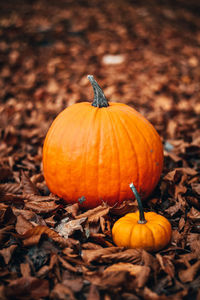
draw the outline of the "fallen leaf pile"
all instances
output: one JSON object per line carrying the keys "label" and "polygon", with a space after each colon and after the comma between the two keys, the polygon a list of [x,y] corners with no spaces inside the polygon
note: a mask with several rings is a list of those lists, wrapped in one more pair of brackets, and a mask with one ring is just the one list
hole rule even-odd
{"label": "fallen leaf pile", "polygon": [[[82,299],[92,300],[97,299],[155,300],[160,299],[200,299],[200,137],[199,133],[200,93],[200,20],[198,12],[200,8],[198,1],[137,1],[90,1],[44,0],[26,1],[1,1],[0,8],[0,299]],[[108,207],[105,202],[97,208],[86,211],[81,210],[77,204],[67,205],[62,199],[50,193],[45,183],[42,171],[42,147],[45,135],[51,123],[57,114],[66,107],[78,101],[92,100],[92,91],[86,74],[93,74],[100,84],[109,100],[123,102],[136,108],[155,126],[163,140],[165,159],[163,174],[157,187],[144,206],[146,211],[155,211],[168,218],[172,225],[173,231],[172,242],[164,249],[156,253],[117,247],[113,244],[111,230],[114,222],[128,211],[134,211],[138,208],[135,202],[128,201],[119,207]]]}

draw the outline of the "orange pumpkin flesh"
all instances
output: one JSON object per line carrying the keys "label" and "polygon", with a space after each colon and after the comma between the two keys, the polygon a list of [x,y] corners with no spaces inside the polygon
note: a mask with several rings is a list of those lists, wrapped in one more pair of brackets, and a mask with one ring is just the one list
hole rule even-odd
{"label": "orange pumpkin flesh", "polygon": [[[102,91],[91,75],[90,77],[95,93],[95,99],[93,103],[85,102],[74,104],[67,108],[59,114],[52,124],[48,132],[44,143],[43,152],[43,167],[45,179],[50,191],[65,199],[69,203],[73,203],[83,196],[87,199],[82,202],[81,206],[88,208],[96,207],[104,201],[111,205],[121,204],[125,199],[134,199],[133,195],[127,186],[127,182],[133,181],[137,189],[143,194],[144,199],[150,194],[157,184],[163,167],[163,150],[160,138],[153,126],[140,114],[132,108],[122,103],[105,102],[105,97]],[[102,98],[104,102],[102,106]]]}
{"label": "orange pumpkin flesh", "polygon": [[[138,201],[139,211],[132,213],[128,213],[123,217],[116,221],[112,229],[112,234],[113,240],[117,246],[123,247],[134,248],[140,248],[144,249],[148,251],[157,251],[163,249],[170,241],[172,232],[171,225],[167,219],[162,216],[152,212],[143,213],[142,205],[138,195],[135,194],[137,201]],[[133,187],[132,185],[129,186]]]}

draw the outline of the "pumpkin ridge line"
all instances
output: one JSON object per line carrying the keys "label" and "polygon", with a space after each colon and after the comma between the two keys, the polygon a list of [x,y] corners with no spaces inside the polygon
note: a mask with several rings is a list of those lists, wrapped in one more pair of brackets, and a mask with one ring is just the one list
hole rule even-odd
{"label": "pumpkin ridge line", "polygon": [[118,117],[118,118],[120,121],[120,123],[125,130],[126,133],[132,149],[135,154],[135,158],[137,167],[137,179],[136,184],[135,184],[138,189],[139,186],[139,181],[140,177],[139,170],[139,164],[137,156],[137,153],[133,142],[127,129],[127,127],[122,120],[120,116],[121,115],[117,113]]}
{"label": "pumpkin ridge line", "polygon": [[153,240],[153,249],[155,249],[156,245],[156,241],[153,233],[149,225],[150,225],[148,220],[147,223],[144,225],[148,225],[147,226],[151,233]]}
{"label": "pumpkin ridge line", "polygon": [[[57,134],[57,138],[59,135],[59,140],[62,140],[63,135],[65,134],[65,130],[63,129],[66,129],[62,126],[61,125],[64,121],[66,119],[62,117],[66,115],[65,114],[64,111],[61,119],[59,118],[57,123],[55,124],[53,128],[52,135],[53,135],[55,131],[56,131],[58,126],[62,128],[62,131],[61,129],[58,136]],[[59,170],[60,170],[59,165],[59,161],[60,160],[56,159],[55,170],[54,168],[56,176],[55,175],[54,179],[56,183],[57,186],[61,186],[60,185],[58,178]],[[60,197],[62,197],[59,194],[57,195]],[[68,173],[71,173],[71,169],[70,172]],[[62,112],[61,113],[62,115]]]}
{"label": "pumpkin ridge line", "polygon": [[[149,150],[150,152],[151,150],[151,148],[148,142],[143,133],[138,127],[135,123],[133,124],[134,126],[140,134],[142,137]],[[148,166],[150,161],[151,167],[151,174],[154,174],[155,172],[155,168],[153,162],[153,160],[149,160],[149,155],[147,155],[148,162]],[[151,185],[152,187],[153,177],[153,176],[151,176]],[[151,125],[149,121],[147,119],[147,122],[144,122],[148,125],[150,124]],[[144,117],[140,117],[141,122],[144,121],[143,118]],[[128,114],[130,113],[126,112],[125,111],[126,115],[130,115]],[[151,131],[154,133],[154,130]],[[154,136],[155,138],[155,133]],[[151,127],[150,125],[149,127]]]}
{"label": "pumpkin ridge line", "polygon": [[[92,125],[95,121],[95,119],[98,111],[97,108],[94,112],[94,110],[90,110],[91,114],[91,120],[88,122],[87,141],[84,148],[85,148],[84,151],[84,173],[85,177],[84,182],[86,187],[87,177],[87,158],[88,154],[87,156],[88,151],[87,150],[90,140],[90,138],[89,138],[92,131],[94,127]],[[87,190],[87,188],[84,188],[84,190]],[[97,190],[98,192],[98,188],[97,186]],[[88,116],[87,117],[88,119]],[[87,199],[86,200],[87,202]]]}
{"label": "pumpkin ridge line", "polygon": [[[75,115],[72,114],[72,118],[70,115],[69,119],[70,123],[72,119],[75,118],[78,120],[80,120],[79,115],[81,115],[81,118],[82,116],[85,121],[85,114],[87,113],[84,109],[84,116],[83,113],[83,109],[81,106],[80,109],[77,110]],[[68,172],[68,184],[72,185],[74,188],[74,183],[72,179],[71,181],[73,170],[71,164],[69,164],[68,169],[69,167]],[[65,133],[65,126],[64,126],[62,131],[63,133],[64,135]],[[76,148],[76,143],[72,146],[74,146],[72,152],[73,154],[74,148]],[[70,135],[72,133],[73,135],[73,131],[70,131]],[[79,133],[80,134],[83,134],[81,133],[80,132],[79,130]],[[78,138],[76,135],[76,139]],[[64,123],[64,120],[63,121]]]}
{"label": "pumpkin ridge line", "polygon": [[157,224],[163,229],[165,233],[165,237],[169,238],[168,237],[168,235],[166,231],[164,226],[159,223]]}
{"label": "pumpkin ridge line", "polygon": [[[113,121],[112,114],[107,110],[105,110],[108,117],[110,121],[111,129],[112,127],[112,132],[115,142],[117,150],[118,162],[118,176],[117,176],[119,184],[118,182],[118,189],[119,193],[118,191],[119,198],[118,199],[118,203],[120,202],[121,186],[121,173],[120,162],[120,158],[119,143],[117,137],[116,130],[115,132],[116,126],[113,125]],[[117,201],[116,202],[117,204]]]}
{"label": "pumpkin ridge line", "polygon": [[[97,194],[97,199],[100,199],[99,194],[99,168],[100,152],[100,148],[101,132],[102,128],[101,127],[101,119],[99,118],[100,119],[99,124],[100,124],[98,128],[99,128],[98,133],[98,145],[97,150],[98,148],[98,152],[97,159],[98,157],[98,162],[96,166],[97,180],[96,178]],[[93,125],[96,122],[98,110],[96,108],[96,112],[94,114]],[[94,126],[93,127],[94,129]]]}

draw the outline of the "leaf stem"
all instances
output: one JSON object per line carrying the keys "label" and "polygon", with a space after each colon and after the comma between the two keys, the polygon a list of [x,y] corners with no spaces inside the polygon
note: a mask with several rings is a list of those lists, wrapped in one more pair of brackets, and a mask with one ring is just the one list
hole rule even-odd
{"label": "leaf stem", "polygon": [[101,108],[104,107],[108,107],[109,105],[107,100],[104,94],[102,89],[101,88],[98,84],[96,80],[94,79],[93,75],[88,75],[87,77],[92,85],[94,92],[94,99],[92,105],[92,106]]}
{"label": "leaf stem", "polygon": [[137,191],[134,185],[133,184],[132,182],[130,185],[129,185],[133,193],[134,194],[138,204],[139,214],[139,218],[138,223],[143,224],[147,223],[147,222],[144,216],[144,212],[141,199],[138,192]]}

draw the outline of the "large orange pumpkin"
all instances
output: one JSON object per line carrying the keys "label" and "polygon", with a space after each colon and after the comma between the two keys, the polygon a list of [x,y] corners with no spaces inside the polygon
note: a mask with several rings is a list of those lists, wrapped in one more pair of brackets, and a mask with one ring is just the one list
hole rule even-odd
{"label": "large orange pumpkin", "polygon": [[142,196],[142,198],[146,198],[156,186],[160,177],[163,165],[163,148],[159,135],[151,124],[139,113],[131,107],[121,103],[108,102],[98,84],[90,74],[88,77],[94,89],[94,100],[92,104],[88,102],[76,103],[67,108],[59,114],[52,124],[48,132],[44,143],[43,152],[43,167],[45,180],[51,192],[66,200],[69,203],[79,202],[82,207],[89,208],[95,207],[102,203],[102,201],[107,202],[110,206],[120,204],[127,199],[135,199],[127,183],[133,182],[135,186]]}

